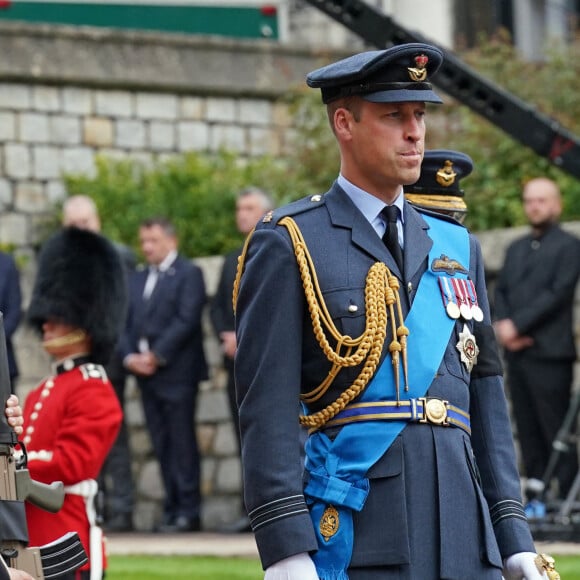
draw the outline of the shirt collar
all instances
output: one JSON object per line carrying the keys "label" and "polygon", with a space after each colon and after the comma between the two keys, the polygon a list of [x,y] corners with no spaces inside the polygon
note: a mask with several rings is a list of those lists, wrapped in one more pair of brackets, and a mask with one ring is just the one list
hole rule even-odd
{"label": "shirt collar", "polygon": [[168,253],[168,254],[162,261],[158,266],[158,270],[161,272],[166,272],[171,266],[175,260],[177,256],[177,250],[173,250]]}
{"label": "shirt collar", "polygon": [[[380,214],[386,205],[383,201],[353,184],[349,181],[340,173],[337,179],[338,185],[342,188],[355,205],[381,237],[384,232],[384,221]],[[404,223],[404,215],[403,211],[404,203],[404,197],[401,186],[400,192],[393,204],[399,207],[401,223]]]}
{"label": "shirt collar", "polygon": [[85,364],[91,361],[90,355],[86,353],[80,353],[55,362],[52,365],[53,374],[56,375],[64,373],[69,371],[77,367]]}

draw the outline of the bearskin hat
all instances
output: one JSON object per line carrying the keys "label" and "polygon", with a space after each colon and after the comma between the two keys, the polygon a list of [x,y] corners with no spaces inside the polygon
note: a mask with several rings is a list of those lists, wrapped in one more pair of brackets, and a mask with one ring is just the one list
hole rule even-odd
{"label": "bearskin hat", "polygon": [[50,318],[60,320],[70,325],[84,329],[92,339],[91,357],[95,363],[106,364],[109,360],[120,334],[125,318],[127,302],[126,280],[121,260],[113,244],[100,234],[74,227],[66,227],[47,240],[40,251],[37,274],[28,311],[28,321],[42,334],[42,324]]}

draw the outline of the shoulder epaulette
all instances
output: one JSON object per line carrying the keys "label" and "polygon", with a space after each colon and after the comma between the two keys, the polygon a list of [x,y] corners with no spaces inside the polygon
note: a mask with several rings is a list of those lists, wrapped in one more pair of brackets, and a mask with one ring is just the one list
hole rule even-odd
{"label": "shoulder epaulette", "polygon": [[307,212],[320,206],[324,199],[323,194],[315,194],[290,203],[274,210],[267,212],[260,221],[261,227],[275,226],[282,218],[287,217],[295,216],[299,214]]}
{"label": "shoulder epaulette", "polygon": [[85,380],[94,379],[101,380],[104,382],[108,380],[106,372],[103,366],[93,363],[87,363],[80,366],[79,369],[84,379]]}

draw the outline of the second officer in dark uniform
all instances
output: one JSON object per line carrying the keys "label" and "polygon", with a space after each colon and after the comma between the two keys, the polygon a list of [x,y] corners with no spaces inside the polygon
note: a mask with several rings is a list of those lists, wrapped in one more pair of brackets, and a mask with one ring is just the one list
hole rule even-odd
{"label": "second officer in dark uniform", "polygon": [[438,150],[425,150],[421,168],[420,179],[413,184],[404,186],[405,198],[415,207],[449,216],[463,224],[467,211],[467,206],[464,200],[465,191],[460,187],[462,178],[469,176],[473,169],[473,161],[469,156],[461,152],[450,150]]}
{"label": "second officer in dark uniform", "polygon": [[[404,198],[402,185],[417,182],[424,150],[426,103],[440,103],[429,82],[443,60],[439,49],[421,43],[358,54],[308,74],[307,83],[320,89],[341,154],[340,176],[327,193],[309,197],[265,215],[246,245],[237,282],[237,349],[235,367],[240,417],[245,498],[267,580],[476,579],[540,579],[533,543],[523,510],[511,431],[486,294],[482,256],[476,239],[454,220],[415,210]],[[301,463],[303,427],[311,430],[306,446],[306,472]],[[297,407],[300,400],[304,411],[300,426]]]}

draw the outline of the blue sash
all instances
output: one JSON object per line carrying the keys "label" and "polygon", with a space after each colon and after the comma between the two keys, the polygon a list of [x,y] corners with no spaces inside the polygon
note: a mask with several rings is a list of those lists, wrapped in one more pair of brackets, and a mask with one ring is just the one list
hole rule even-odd
{"label": "blue sash", "polygon": [[[313,556],[320,580],[348,580],[347,570],[352,556],[353,536],[352,510],[361,511],[369,491],[369,483],[365,473],[386,453],[392,443],[406,425],[407,421],[371,421],[345,424],[333,442],[322,432],[314,432],[306,442],[306,468],[309,473],[309,480],[304,491],[318,540],[318,550]],[[442,300],[437,278],[442,274],[431,271],[431,263],[442,255],[452,256],[469,270],[470,247],[467,229],[442,220],[422,215],[430,227],[428,236],[434,241],[429,256],[429,267],[422,277],[411,309],[405,321],[408,330],[408,381],[409,389],[404,398],[417,398],[425,395],[439,367],[456,321],[447,316],[444,306],[437,306],[435,300]],[[357,402],[372,402],[396,399],[391,357],[387,356],[361,395],[357,398]],[[337,510],[338,528],[335,534],[324,539],[320,530],[321,519],[329,505]],[[458,273],[458,277],[467,277]]]}

